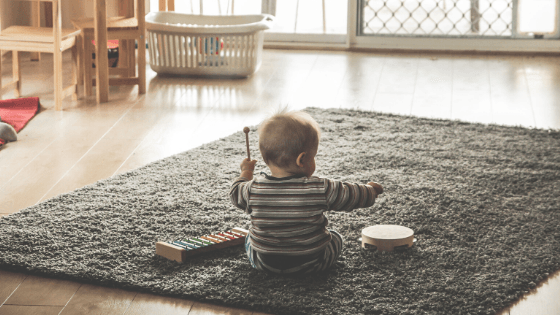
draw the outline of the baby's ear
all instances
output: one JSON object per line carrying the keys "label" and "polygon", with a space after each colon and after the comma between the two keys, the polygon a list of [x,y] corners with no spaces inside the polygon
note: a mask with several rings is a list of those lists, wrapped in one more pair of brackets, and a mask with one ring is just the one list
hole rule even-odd
{"label": "baby's ear", "polygon": [[304,152],[300,153],[296,160],[296,164],[298,167],[302,167],[304,166],[303,164],[303,160],[306,155],[306,154],[307,153]]}

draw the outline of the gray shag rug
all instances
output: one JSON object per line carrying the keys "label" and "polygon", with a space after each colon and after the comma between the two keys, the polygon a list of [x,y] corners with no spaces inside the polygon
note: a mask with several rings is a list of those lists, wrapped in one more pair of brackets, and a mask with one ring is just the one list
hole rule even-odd
{"label": "gray shag rug", "polygon": [[[373,207],[347,213],[329,212],[330,226],[345,236],[345,251],[337,264],[328,272],[297,278],[264,274],[251,269],[242,247],[230,248],[192,258],[183,265],[154,256],[155,242],[228,230],[236,226],[248,228],[249,217],[230,204],[228,193],[232,181],[239,173],[239,164],[246,154],[244,135],[241,131],[233,135],[60,196],[0,219],[0,268],[184,298],[278,314],[492,314],[513,302],[560,267],[560,132],[427,119],[339,109],[327,110],[308,108],[308,112],[319,122],[323,130],[315,175],[362,183],[374,180],[384,185],[385,191]],[[361,251],[358,240],[362,229],[375,224],[398,224],[413,228],[418,240],[414,247],[403,252],[383,253]],[[256,131],[250,132],[253,155],[259,157]],[[256,172],[268,170],[260,160]]]}

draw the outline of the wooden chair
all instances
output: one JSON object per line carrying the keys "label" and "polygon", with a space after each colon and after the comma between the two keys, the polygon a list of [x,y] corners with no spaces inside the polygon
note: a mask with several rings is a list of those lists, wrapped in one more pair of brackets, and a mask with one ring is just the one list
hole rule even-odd
{"label": "wooden chair", "polygon": [[[0,78],[0,95],[2,95],[8,87],[13,86],[15,97],[20,97],[22,79],[21,77],[19,51],[23,51],[39,53],[52,53],[54,66],[54,97],[56,110],[62,110],[62,101],[66,96],[71,94],[73,101],[77,99],[78,58],[77,53],[78,37],[80,34],[80,30],[70,29],[62,29],[61,24],[61,0],[39,0],[45,2],[52,2],[52,13],[53,27],[25,26],[12,26],[0,31],[0,46],[2,50],[12,51],[13,80],[9,83],[3,86]],[[63,87],[62,53],[68,49],[72,49],[72,68],[73,74],[72,83],[66,88]]]}
{"label": "wooden chair", "polygon": [[[107,18],[107,26],[106,35],[107,40],[119,40],[119,59],[117,68],[109,68],[109,74],[120,76],[118,77],[109,77],[109,85],[138,85],[138,90],[139,94],[145,94],[146,88],[146,61],[145,26],[145,5],[143,0],[133,0],[134,6],[128,6],[126,1],[121,1],[119,8],[119,17]],[[92,42],[95,38],[94,31],[94,18],[83,18],[81,19],[72,20],[73,25],[81,30],[82,41],[82,45],[80,54],[82,62],[80,72],[83,73],[84,83],[84,90],[86,95],[92,95],[92,87],[96,85],[95,72],[92,65],[95,63],[98,67],[105,66],[94,62],[92,55],[95,51],[95,47]],[[135,41],[138,41],[138,56],[135,55]]]}

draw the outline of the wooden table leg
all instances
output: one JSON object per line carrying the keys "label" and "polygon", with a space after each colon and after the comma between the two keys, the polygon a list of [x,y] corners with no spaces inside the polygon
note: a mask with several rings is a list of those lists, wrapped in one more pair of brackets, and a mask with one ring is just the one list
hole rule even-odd
{"label": "wooden table leg", "polygon": [[62,110],[63,90],[63,78],[62,55],[62,49],[61,45],[62,41],[61,10],[61,4],[60,0],[52,2],[52,17],[54,32],[53,30],[54,38],[53,60],[54,72],[54,90],[55,110],[59,111]]}
{"label": "wooden table leg", "polygon": [[[139,81],[138,88],[139,94],[145,94],[146,90],[146,46],[145,31],[138,40],[138,77]],[[140,13],[137,14],[144,14],[145,10],[144,1],[142,0],[138,0],[138,5],[137,9]],[[140,30],[145,30],[145,21],[139,19],[138,26]]]}
{"label": "wooden table leg", "polygon": [[83,75],[84,79],[84,92],[86,96],[92,96],[92,81],[93,69],[92,65],[94,61],[92,57],[92,52],[95,48],[93,47],[92,40],[92,34],[88,33],[83,33],[83,38],[82,43],[83,47],[82,50],[84,54],[82,61],[82,66],[84,71]]}
{"label": "wooden table leg", "polygon": [[[33,4],[32,14],[33,16],[33,26],[40,27],[41,25],[41,3],[42,2],[38,1],[34,3]],[[31,52],[31,61],[40,61],[40,52]]]}
{"label": "wooden table leg", "polygon": [[2,74],[1,76],[2,70],[2,66],[3,52],[4,51],[0,50],[0,100],[4,98],[2,98],[3,93],[2,78]]}
{"label": "wooden table leg", "polygon": [[138,90],[139,94],[145,94],[146,92],[146,43],[145,38],[143,35],[138,42],[138,77],[139,81]]}
{"label": "wooden table leg", "polygon": [[[136,69],[135,52],[136,52],[134,39],[120,39],[119,42],[119,67],[128,69],[127,77],[136,77]],[[131,17],[135,17],[134,4],[134,0],[119,0],[119,16]]]}
{"label": "wooden table leg", "polygon": [[94,0],[94,6],[95,10],[94,17],[94,29],[96,46],[96,95],[98,103],[104,102],[108,102],[108,92],[109,88],[108,73],[108,55],[107,42],[108,38],[107,33],[107,27],[106,0]]}
{"label": "wooden table leg", "polygon": [[15,83],[14,90],[14,94],[15,98],[19,98],[21,95],[21,75],[20,68],[21,64],[19,56],[19,51],[12,51],[12,64],[13,80]]}
{"label": "wooden table leg", "polygon": [[72,57],[72,83],[73,87],[72,100],[77,100],[78,98],[78,93],[79,71],[79,58],[78,53],[79,49],[79,36],[75,38],[77,42],[75,44],[71,49]]}

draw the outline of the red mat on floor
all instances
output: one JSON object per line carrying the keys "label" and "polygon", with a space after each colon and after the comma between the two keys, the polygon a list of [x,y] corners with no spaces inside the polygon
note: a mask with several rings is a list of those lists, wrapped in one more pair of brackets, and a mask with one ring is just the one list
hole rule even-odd
{"label": "red mat on floor", "polygon": [[[29,98],[23,98],[7,100],[0,100],[0,117],[1,121],[9,124],[13,126],[17,133],[20,131],[38,111],[39,107],[39,97],[31,97]],[[2,139],[0,139],[0,146],[6,142]]]}

